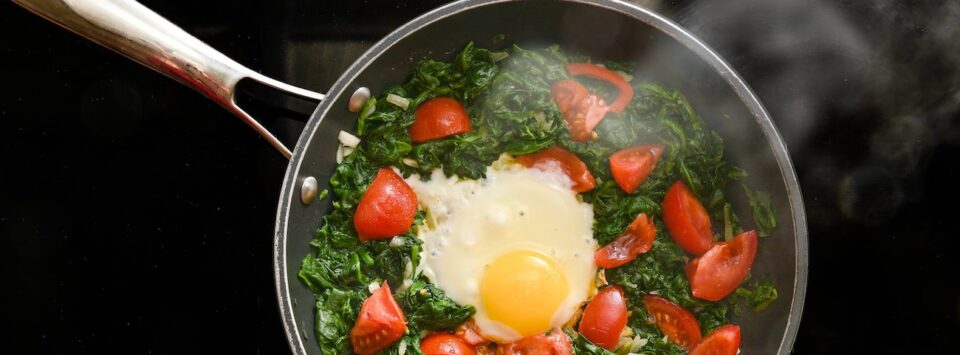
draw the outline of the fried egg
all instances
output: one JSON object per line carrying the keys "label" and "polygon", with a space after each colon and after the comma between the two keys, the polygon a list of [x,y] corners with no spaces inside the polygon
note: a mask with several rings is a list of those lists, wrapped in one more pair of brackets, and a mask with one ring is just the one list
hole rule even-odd
{"label": "fried egg", "polygon": [[580,304],[586,300],[593,287],[596,270],[593,254],[597,246],[592,236],[593,211],[591,205],[580,201],[570,188],[573,183],[559,168],[526,169],[503,158],[487,169],[485,180],[463,180],[446,176],[439,170],[433,172],[429,181],[420,181],[420,176],[412,176],[406,180],[416,193],[421,204],[427,211],[427,224],[418,230],[424,243],[422,261],[417,268],[457,303],[472,305],[477,309],[474,319],[482,336],[498,342],[507,342],[562,326],[572,317]]}

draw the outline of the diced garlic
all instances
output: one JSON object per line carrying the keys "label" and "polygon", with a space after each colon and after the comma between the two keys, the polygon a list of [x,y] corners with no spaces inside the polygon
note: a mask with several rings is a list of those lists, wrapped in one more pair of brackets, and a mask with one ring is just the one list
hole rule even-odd
{"label": "diced garlic", "polygon": [[405,158],[401,161],[406,165],[415,168],[419,168],[418,162],[416,160],[409,158]]}
{"label": "diced garlic", "polygon": [[394,248],[399,247],[403,245],[405,241],[403,237],[393,237],[389,243],[389,246]]}
{"label": "diced garlic", "polygon": [[376,291],[380,288],[380,284],[376,282],[372,282],[368,285],[368,289],[370,293],[374,293]]}

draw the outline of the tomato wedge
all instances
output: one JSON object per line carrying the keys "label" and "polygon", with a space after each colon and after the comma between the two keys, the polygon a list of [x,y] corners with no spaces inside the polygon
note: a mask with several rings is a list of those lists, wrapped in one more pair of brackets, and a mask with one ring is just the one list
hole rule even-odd
{"label": "tomato wedge", "polygon": [[725,297],[736,289],[748,274],[756,255],[758,240],[757,233],[753,231],[747,231],[733,238],[729,241],[716,244],[700,257],[691,261],[687,266],[685,270],[690,283],[693,296],[704,300],[717,301]]}
{"label": "tomato wedge", "polygon": [[736,355],[739,349],[741,338],[740,331],[740,327],[736,325],[725,325],[716,329],[704,338],[690,353],[690,355]]}
{"label": "tomato wedge", "polygon": [[388,347],[403,336],[406,330],[405,318],[399,306],[393,298],[389,285],[385,282],[363,302],[356,322],[350,332],[350,339],[355,353],[362,355],[373,354]]}
{"label": "tomato wedge", "polygon": [[426,101],[420,104],[415,113],[415,121],[408,129],[413,142],[418,144],[452,135],[466,133],[472,129],[469,117],[463,106],[457,101],[453,99],[444,97],[438,97]]}
{"label": "tomato wedge", "polygon": [[591,190],[595,187],[595,180],[585,164],[578,156],[564,149],[557,146],[553,146],[535,153],[519,156],[515,158],[518,163],[528,168],[536,168],[542,170],[548,169],[552,166],[559,167],[574,183],[572,189],[576,192],[583,192]]}
{"label": "tomato wedge", "polygon": [[573,353],[571,340],[564,332],[556,328],[548,335],[540,334],[523,338],[512,343],[504,345],[502,355],[572,355]]}
{"label": "tomato wedge", "polygon": [[607,107],[609,111],[618,113],[625,109],[633,97],[633,89],[627,81],[622,76],[615,72],[594,64],[584,63],[570,63],[566,65],[568,73],[573,76],[585,76],[605,81],[616,87],[619,92],[615,100]]}
{"label": "tomato wedge", "polygon": [[627,312],[626,303],[622,290],[619,286],[611,286],[603,289],[588,303],[584,310],[577,330],[586,338],[595,344],[609,350],[613,350],[618,344],[623,330],[627,323]]}
{"label": "tomato wedge", "polygon": [[613,154],[609,159],[612,174],[614,179],[623,190],[628,193],[633,193],[645,180],[655,168],[658,160],[666,147],[662,144],[648,144],[646,145],[639,145],[623,149]]}
{"label": "tomato wedge", "polygon": [[413,190],[399,175],[389,168],[381,168],[371,184],[364,193],[357,207],[354,217],[354,225],[361,241],[387,239],[407,231],[413,223],[418,203],[417,197]]}
{"label": "tomato wedge", "polygon": [[627,228],[617,239],[602,248],[595,253],[595,262],[602,268],[609,269],[621,266],[633,260],[640,254],[645,253],[651,249],[656,235],[656,229],[651,218],[649,218],[642,212]]}
{"label": "tomato wedge", "polygon": [[703,255],[711,246],[713,241],[710,217],[704,207],[681,180],[673,184],[668,190],[662,203],[663,211],[663,219],[670,234],[680,247],[689,253],[696,255]]}
{"label": "tomato wedge", "polygon": [[421,351],[426,355],[475,355],[476,351],[471,345],[459,337],[448,333],[434,333],[421,340],[420,347]]}
{"label": "tomato wedge", "polygon": [[680,346],[689,351],[699,343],[701,339],[701,332],[696,318],[688,311],[664,298],[653,295],[648,295],[643,298],[645,308],[649,314],[653,317],[658,327],[667,337],[672,342]]}

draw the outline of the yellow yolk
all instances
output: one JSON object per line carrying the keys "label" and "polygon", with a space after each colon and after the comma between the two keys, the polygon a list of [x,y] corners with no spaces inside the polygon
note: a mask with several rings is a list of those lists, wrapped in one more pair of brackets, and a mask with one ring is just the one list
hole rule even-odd
{"label": "yellow yolk", "polygon": [[528,250],[522,250],[504,254],[491,263],[484,273],[479,287],[481,300],[491,319],[503,323],[523,336],[528,336],[543,332],[551,326],[551,321],[558,308],[568,296],[569,288],[567,279],[555,260],[539,252]]}

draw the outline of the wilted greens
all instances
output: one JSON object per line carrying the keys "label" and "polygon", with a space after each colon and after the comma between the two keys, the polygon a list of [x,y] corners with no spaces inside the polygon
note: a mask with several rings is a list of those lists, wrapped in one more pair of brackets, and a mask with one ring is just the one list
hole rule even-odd
{"label": "wilted greens", "polygon": [[[645,294],[656,293],[694,312],[705,334],[729,321],[740,310],[731,296],[720,302],[709,302],[693,298],[682,268],[690,258],[674,243],[661,223],[660,202],[671,183],[682,179],[701,200],[716,224],[724,227],[716,238],[729,237],[741,230],[740,223],[725,195],[731,182],[741,183],[751,206],[755,228],[767,236],[777,225],[769,196],[745,185],[746,171],[725,162],[723,140],[708,128],[680,92],[639,78],[633,80],[635,94],[629,106],[621,113],[609,113],[595,130],[599,139],[586,143],[572,142],[562,117],[549,93],[553,81],[570,78],[563,66],[569,62],[587,62],[590,58],[565,53],[558,46],[529,50],[515,46],[495,53],[469,44],[450,62],[424,60],[415,67],[406,83],[388,88],[380,97],[371,99],[360,113],[356,133],[362,140],[359,146],[339,164],[330,180],[332,209],[322,220],[312,244],[316,252],[304,258],[299,278],[317,295],[315,334],[323,353],[343,354],[352,352],[348,335],[371,283],[389,282],[408,322],[409,333],[385,353],[418,354],[421,331],[452,329],[474,315],[473,306],[457,304],[416,271],[421,242],[415,235],[424,217],[421,211],[413,228],[395,241],[359,242],[351,220],[357,204],[379,167],[394,166],[406,175],[429,177],[432,170],[441,168],[445,174],[474,179],[483,177],[486,168],[504,152],[516,155],[534,152],[557,144],[580,156],[598,182],[595,189],[581,195],[595,210],[594,236],[602,246],[617,237],[640,212],[655,217],[658,234],[653,249],[625,266],[606,271],[606,280],[624,288],[632,315],[629,322],[633,338],[618,351],[642,354],[681,354],[685,351],[667,341],[647,316],[640,300]],[[424,101],[439,96],[457,98],[468,110],[473,128],[472,132],[414,145],[406,129],[413,123],[415,108]],[[612,179],[607,158],[624,147],[644,143],[662,143],[667,147],[655,170],[634,194],[624,193]],[[761,282],[737,290],[751,308],[761,310],[777,297],[772,284]],[[573,333],[575,352],[583,354],[610,354]],[[589,89],[611,99],[616,91],[598,81],[583,79]],[[406,110],[383,99],[390,93],[410,100]],[[627,74],[634,69],[625,63],[597,62]]]}

